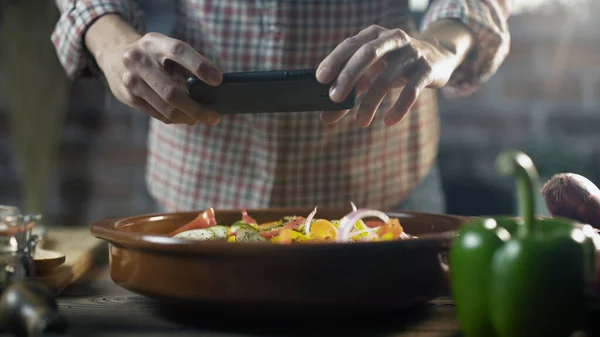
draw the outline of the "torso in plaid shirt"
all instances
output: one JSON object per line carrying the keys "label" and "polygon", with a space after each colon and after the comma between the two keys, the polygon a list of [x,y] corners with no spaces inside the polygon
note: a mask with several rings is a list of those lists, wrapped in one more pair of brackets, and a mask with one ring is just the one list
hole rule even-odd
{"label": "torso in plaid shirt", "polygon": [[[439,123],[434,90],[425,90],[417,103],[399,124],[391,127],[384,126],[382,113],[377,114],[371,126],[364,128],[355,124],[352,112],[336,124],[326,125],[312,112],[223,116],[217,126],[166,125],[156,120],[151,121],[147,178],[150,193],[169,210],[197,210],[209,207],[221,208],[295,206],[347,206],[351,200],[361,207],[387,208],[402,201],[429,171],[436,158],[439,138]],[[187,42],[226,72],[233,71],[289,69],[314,67],[343,40],[374,24],[389,28],[402,28],[410,34],[415,32],[406,0],[183,0],[177,2],[177,19],[174,37]],[[475,33],[477,44],[473,53],[454,74],[446,90],[461,93],[471,91],[495,72],[508,51],[509,37],[506,21],[509,11],[508,0],[440,0],[433,3],[426,16],[424,26],[442,18],[455,18],[467,24]],[[69,76],[74,77],[93,65],[83,44],[83,32],[98,16],[117,12],[138,29],[143,31],[143,15],[130,0],[57,0],[62,14],[52,38],[59,57]],[[389,94],[379,110],[390,107]]]}

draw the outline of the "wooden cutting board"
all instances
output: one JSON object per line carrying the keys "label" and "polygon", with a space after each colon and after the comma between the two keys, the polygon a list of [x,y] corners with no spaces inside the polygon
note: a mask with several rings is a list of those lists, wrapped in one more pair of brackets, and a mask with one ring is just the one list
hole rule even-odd
{"label": "wooden cutting board", "polygon": [[94,264],[106,258],[107,250],[107,246],[104,241],[98,239],[92,236],[88,227],[70,227],[66,228],[56,227],[49,227],[47,236],[42,243],[41,248],[54,251],[59,252],[65,255],[65,263],[48,271],[38,272],[37,279],[46,285],[57,293],[62,292],[67,286],[80,278],[94,266]]}

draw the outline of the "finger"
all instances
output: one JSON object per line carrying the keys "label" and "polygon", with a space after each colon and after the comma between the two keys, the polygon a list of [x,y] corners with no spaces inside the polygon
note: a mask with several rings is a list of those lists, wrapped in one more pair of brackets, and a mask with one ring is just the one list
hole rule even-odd
{"label": "finger", "polygon": [[182,111],[194,119],[208,125],[213,125],[219,123],[219,114],[212,110],[199,104],[189,96],[186,89],[180,85],[161,67],[155,65],[139,70],[141,78],[158,94],[163,101],[176,108]]}
{"label": "finger", "polygon": [[399,29],[382,32],[378,38],[363,45],[354,53],[343,67],[332,85],[331,94],[331,99],[337,102],[342,101],[349,93],[361,75],[375,63],[389,53],[402,48],[410,43],[410,37],[403,31]]}
{"label": "finger", "polygon": [[164,116],[142,98],[136,96],[129,90],[122,85],[120,92],[124,103],[130,107],[141,111],[152,117],[161,121],[166,124],[172,124],[173,122]]}
{"label": "finger", "polygon": [[[128,69],[122,76],[122,83],[127,89],[135,91],[140,89],[141,93],[136,96],[146,95],[145,90],[147,89],[142,83],[137,89],[137,85],[144,82],[151,86],[153,91],[159,94],[163,101],[171,105],[180,110],[184,110],[185,113],[195,119],[202,121],[207,124],[215,124],[218,120],[218,114],[211,110],[205,113],[202,111],[203,107],[189,97],[183,85],[177,83],[175,79],[168,75],[166,71],[154,61],[150,55],[139,49],[131,49],[124,53],[123,60]],[[164,113],[159,106],[155,106],[156,109]],[[154,98],[153,94],[148,96]]]}
{"label": "finger", "polygon": [[400,62],[395,68],[389,69],[389,71],[382,73],[374,82],[370,89],[369,89],[361,103],[357,113],[356,120],[359,125],[366,126],[370,125],[377,110],[384,98],[391,89],[395,87],[397,80],[410,70],[410,63]]}
{"label": "finger", "polygon": [[161,63],[164,67],[165,60],[169,59],[179,64],[203,81],[212,85],[219,85],[222,81],[222,73],[216,65],[195,50],[188,44],[182,41],[160,34],[148,34],[141,40],[142,47],[146,44],[158,50],[159,54],[162,56]]}
{"label": "finger", "polygon": [[350,110],[340,110],[338,111],[325,111],[321,112],[320,116],[321,120],[327,124],[333,124],[337,122],[343,118],[349,111]]}
{"label": "finger", "polygon": [[363,76],[358,80],[357,85],[357,95],[359,95],[365,92],[371,87],[373,83],[373,79],[370,78],[365,76]]}
{"label": "finger", "polygon": [[161,121],[166,124],[173,124],[173,122],[164,116],[146,101],[138,97],[136,97],[133,104],[136,108],[150,116]]}
{"label": "finger", "polygon": [[171,60],[165,60],[163,68],[176,82],[182,86],[185,86],[189,77],[194,75],[187,69]]}
{"label": "finger", "polygon": [[330,83],[337,75],[346,61],[363,45],[368,42],[376,39],[384,29],[379,26],[373,25],[361,31],[356,35],[346,39],[335,48],[320,64],[317,69],[316,74],[317,80],[321,83]]}
{"label": "finger", "polygon": [[360,77],[357,82],[357,95],[360,95],[364,93],[373,85],[374,81],[378,78],[381,73],[382,72],[372,73],[367,72]]}
{"label": "finger", "polygon": [[140,100],[146,102],[168,120],[177,123],[182,123],[190,125],[197,123],[193,118],[177,109],[177,108],[167,103],[145,82],[140,77],[135,84],[131,84],[130,81],[126,82],[127,86],[133,95]]}
{"label": "finger", "polygon": [[388,126],[394,125],[400,121],[412,107],[416,102],[423,89],[431,82],[431,73],[428,68],[421,66],[416,69],[407,83],[394,106],[387,112],[384,121],[384,123]]}
{"label": "finger", "polygon": [[382,72],[386,68],[387,62],[383,59],[381,59],[376,62],[358,79],[357,84],[357,95],[360,95],[368,90],[371,86],[374,81]]}

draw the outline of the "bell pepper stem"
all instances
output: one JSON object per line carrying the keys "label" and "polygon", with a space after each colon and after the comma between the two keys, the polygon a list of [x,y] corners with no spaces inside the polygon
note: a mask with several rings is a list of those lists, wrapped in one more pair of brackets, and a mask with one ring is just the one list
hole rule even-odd
{"label": "bell pepper stem", "polygon": [[533,235],[535,232],[535,206],[534,185],[537,184],[539,177],[534,164],[530,157],[524,153],[517,151],[507,151],[499,155],[496,161],[496,165],[498,170],[501,174],[514,176],[516,180],[517,195],[517,199],[519,207],[519,215],[522,217],[524,225],[519,227],[519,233],[523,236]]}

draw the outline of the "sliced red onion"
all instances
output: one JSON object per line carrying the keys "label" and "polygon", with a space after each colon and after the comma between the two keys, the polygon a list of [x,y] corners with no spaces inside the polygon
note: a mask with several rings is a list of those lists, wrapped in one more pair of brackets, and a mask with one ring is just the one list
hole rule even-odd
{"label": "sliced red onion", "polygon": [[359,209],[351,212],[342,218],[340,222],[336,239],[337,242],[347,242],[350,237],[350,232],[354,229],[356,222],[365,218],[374,217],[378,218],[386,223],[388,223],[390,219],[385,213],[377,210],[365,209]]}
{"label": "sliced red onion", "polygon": [[[352,201],[351,203],[352,211],[357,211],[357,207]],[[366,227],[366,224],[361,220],[359,220],[362,225]]]}
{"label": "sliced red onion", "polygon": [[364,241],[364,239],[369,240],[373,238],[373,234],[377,231],[378,228],[369,228],[367,229],[355,231],[351,231],[349,235],[349,238],[352,238],[358,235],[366,233],[369,234],[360,241]]}
{"label": "sliced red onion", "polygon": [[318,205],[308,216],[305,221],[304,225],[305,235],[309,236],[310,234],[310,227],[312,220],[314,217],[317,211]]}
{"label": "sliced red onion", "polygon": [[369,228],[362,230],[352,231],[350,232],[349,237],[353,237],[357,235],[359,235],[365,233],[371,233],[377,230],[379,228]]}

